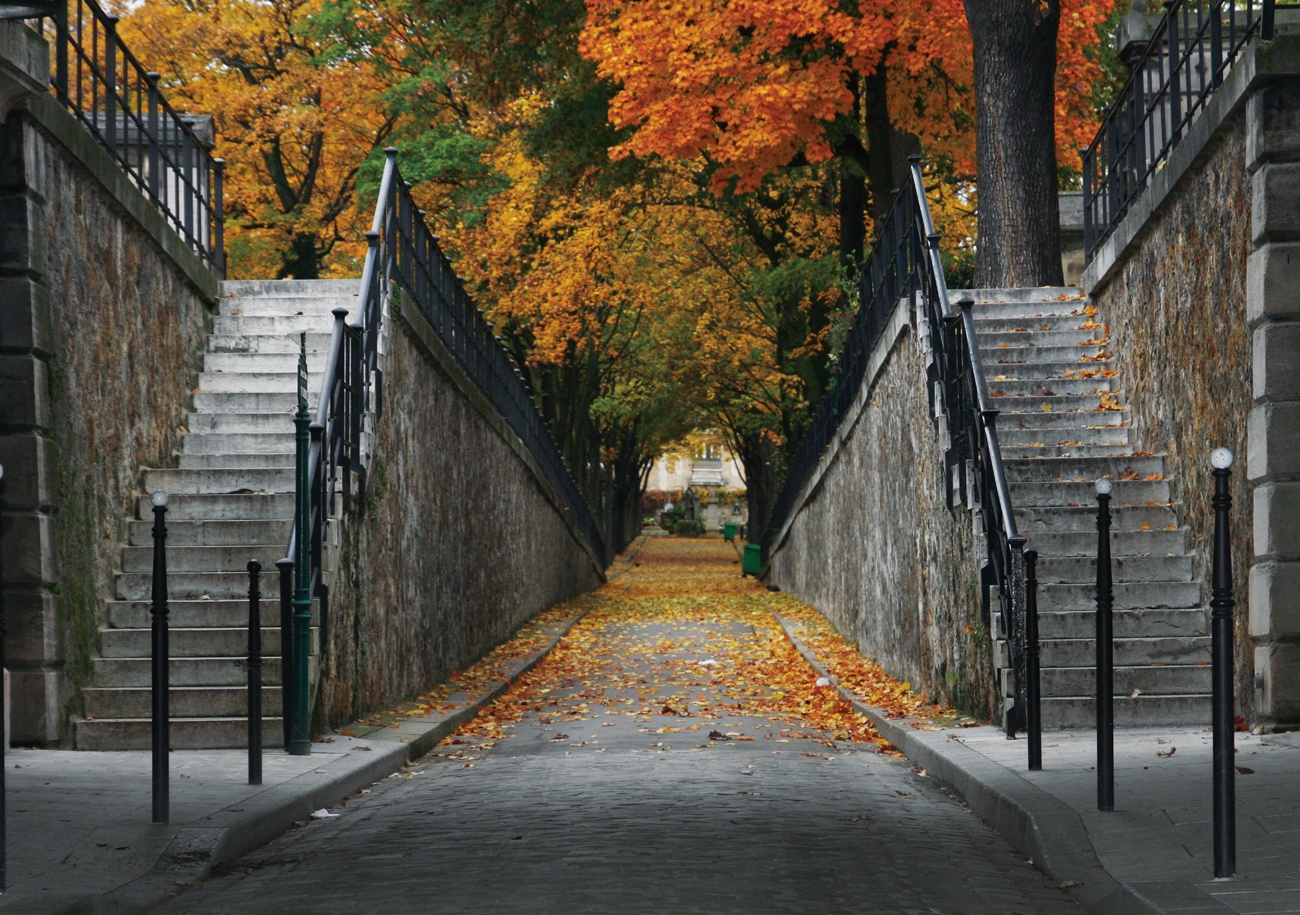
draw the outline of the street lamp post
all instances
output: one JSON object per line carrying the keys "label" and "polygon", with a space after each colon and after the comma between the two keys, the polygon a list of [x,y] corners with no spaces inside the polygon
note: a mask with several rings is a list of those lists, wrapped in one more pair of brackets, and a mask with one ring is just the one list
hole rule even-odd
{"label": "street lamp post", "polygon": [[1099,811],[1114,811],[1113,640],[1113,593],[1110,542],[1111,517],[1109,507],[1112,485],[1110,479],[1102,478],[1094,483],[1098,501],[1097,529],[1098,535],[1096,594],[1096,700],[1097,763],[1098,807]]}
{"label": "street lamp post", "polygon": [[1235,834],[1234,707],[1233,610],[1234,606],[1229,517],[1232,500],[1228,485],[1234,454],[1226,448],[1218,448],[1210,455],[1216,489],[1212,498],[1214,514],[1211,603],[1213,775],[1214,861],[1215,878],[1221,879],[1235,877]]}
{"label": "street lamp post", "polygon": [[152,677],[151,688],[152,710],[152,735],[153,823],[167,823],[169,819],[169,646],[167,580],[165,550],[166,530],[165,519],[169,498],[167,491],[158,490],[151,495],[154,517],[153,537],[154,545],[151,595]]}

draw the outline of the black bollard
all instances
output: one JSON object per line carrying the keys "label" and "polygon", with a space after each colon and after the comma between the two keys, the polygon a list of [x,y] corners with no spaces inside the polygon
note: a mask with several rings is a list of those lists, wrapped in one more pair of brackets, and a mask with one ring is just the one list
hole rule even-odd
{"label": "black bollard", "polygon": [[156,491],[151,496],[155,521],[152,533],[154,544],[151,597],[152,639],[152,681],[151,685],[152,713],[152,802],[154,823],[169,823],[169,649],[167,581],[165,554],[166,527],[165,518],[169,496],[165,491]]}
{"label": "black bollard", "polygon": [[294,560],[287,557],[277,561],[276,566],[280,573],[280,631],[281,637],[280,660],[280,669],[283,739],[283,747],[289,747],[291,722],[288,710],[292,707],[294,679],[291,675],[293,662],[292,655],[293,644],[292,629]]}
{"label": "black bollard", "polygon": [[1096,596],[1096,713],[1098,809],[1102,811],[1114,811],[1113,640],[1113,595],[1110,544],[1111,517],[1109,509],[1111,481],[1102,477],[1094,483],[1098,501],[1097,529],[1098,536]]}
{"label": "black bollard", "polygon": [[1038,555],[1035,550],[1027,550],[1024,555],[1026,568],[1026,611],[1025,634],[1026,684],[1026,726],[1028,741],[1028,770],[1033,771],[1042,770],[1042,731],[1039,644],[1039,630],[1037,610],[1037,589],[1036,566]]}
{"label": "black bollard", "polygon": [[248,676],[247,712],[248,716],[248,752],[249,784],[258,785],[262,783],[262,662],[260,592],[259,578],[262,565],[256,559],[248,562],[249,582]]}
{"label": "black bollard", "polygon": [[1234,456],[1227,448],[1218,448],[1210,456],[1216,488],[1211,502],[1214,512],[1214,528],[1211,613],[1212,671],[1214,873],[1217,879],[1235,877],[1234,687],[1233,630],[1232,612],[1234,607],[1229,520],[1231,501],[1228,484]]}

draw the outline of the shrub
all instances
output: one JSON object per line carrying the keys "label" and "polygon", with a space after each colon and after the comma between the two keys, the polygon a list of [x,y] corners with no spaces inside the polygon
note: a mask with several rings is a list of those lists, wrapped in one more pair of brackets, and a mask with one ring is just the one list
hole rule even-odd
{"label": "shrub", "polygon": [[691,537],[698,537],[704,532],[703,525],[699,520],[687,519],[676,523],[673,528],[673,533],[678,536]]}

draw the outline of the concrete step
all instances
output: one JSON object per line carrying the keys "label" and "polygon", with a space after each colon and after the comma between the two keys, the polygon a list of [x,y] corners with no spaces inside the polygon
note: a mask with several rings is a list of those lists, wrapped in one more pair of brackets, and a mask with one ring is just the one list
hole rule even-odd
{"label": "concrete step", "polygon": [[958,290],[949,289],[949,300],[954,306],[962,298],[972,298],[975,302],[973,313],[977,317],[1008,318],[1022,316],[1038,317],[1053,314],[1082,314],[1087,303],[1083,291],[1077,287],[1033,287],[1029,288],[982,288]]}
{"label": "concrete step", "polygon": [[245,336],[272,339],[289,340],[291,346],[298,346],[301,333],[306,332],[310,337],[317,334],[332,334],[333,315],[291,314],[283,315],[240,315],[225,314],[217,316],[213,323],[213,334],[220,337]]}
{"label": "concrete step", "polygon": [[291,468],[242,470],[232,469],[190,469],[148,470],[144,473],[146,490],[153,492],[161,489],[169,493],[229,493],[252,492],[292,492],[295,487],[295,471]]}
{"label": "concrete step", "polygon": [[[296,374],[300,357],[298,352],[256,352],[252,353],[208,352],[204,358],[204,374],[228,374],[235,373],[258,374]],[[309,374],[321,374],[328,360],[328,352],[308,352],[307,360]]]}
{"label": "concrete step", "polygon": [[[1001,400],[1013,401],[1020,399],[1042,399],[1056,410],[1077,409],[1092,411],[1099,409],[1102,393],[1118,395],[1114,398],[1116,403],[1122,403],[1121,391],[1112,386],[1112,379],[1090,379],[1016,380],[1015,366],[985,365],[986,370],[989,374],[988,385],[991,397],[999,398],[998,408],[1005,408]],[[1042,410],[1041,403],[1035,402],[1031,409]]]}
{"label": "concrete step", "polygon": [[[282,550],[287,545],[292,523],[290,519],[262,521],[176,521],[169,510],[167,521],[167,547],[170,553],[175,547],[200,546],[240,547],[252,543],[280,544]],[[152,546],[152,521],[131,521],[128,526],[128,545],[137,547]]]}
{"label": "concrete step", "polygon": [[[170,745],[172,749],[225,749],[247,747],[247,723],[245,718],[231,717],[227,718],[172,718],[169,728]],[[147,750],[151,748],[152,732],[150,719],[82,719],[75,723],[75,743],[78,750]],[[263,716],[263,747],[268,748],[283,747],[283,724],[280,718]]]}
{"label": "concrete step", "polygon": [[1002,445],[1003,462],[1008,463],[1015,461],[1035,461],[1053,458],[1094,458],[1123,457],[1128,456],[1122,449],[1128,446],[1116,445],[1087,445],[1077,444],[1049,445],[1041,443]]}
{"label": "concrete step", "polygon": [[[1017,507],[1085,504],[1089,503],[1096,504],[1094,481],[1085,479],[1079,481],[1063,482],[1010,482],[1008,487],[1013,505]],[[1168,503],[1171,497],[1168,480],[1148,481],[1113,480],[1112,485],[1112,505],[1145,505],[1151,502],[1162,504]]]}
{"label": "concrete step", "polygon": [[[168,600],[196,600],[207,599],[218,600],[247,598],[248,576],[245,571],[235,572],[173,572],[169,570],[167,578]],[[148,572],[124,572],[115,576],[116,597],[121,600],[149,600],[151,595],[152,575]]]}
{"label": "concrete step", "polygon": [[[1193,561],[1191,555],[1153,555],[1143,556],[1116,554],[1112,548],[1112,574],[1114,582],[1187,582],[1193,579]],[[1040,583],[1096,583],[1096,565],[1095,556],[1063,556],[1041,552],[1036,574]]]}
{"label": "concrete step", "polygon": [[1154,475],[1163,477],[1164,457],[1159,455],[1148,456],[1047,458],[1027,461],[1007,460],[1004,452],[1004,459],[1008,480],[1014,482],[1033,480],[1076,480],[1080,478],[1092,481],[1104,477],[1115,480],[1136,475],[1139,479]]}
{"label": "concrete step", "polygon": [[[172,658],[212,658],[217,657],[246,658],[248,633],[244,628],[186,629],[169,627],[169,653]],[[105,629],[100,632],[101,658],[151,658],[151,628],[134,629]],[[278,626],[262,628],[262,649],[265,656],[280,656],[280,631]]]}
{"label": "concrete step", "polygon": [[[1113,555],[1140,555],[1163,556],[1168,553],[1182,554],[1186,549],[1188,529],[1184,527],[1173,530],[1133,530],[1111,531],[1111,549]],[[1037,549],[1041,555],[1055,557],[1080,556],[1094,559],[1097,551],[1098,537],[1094,524],[1094,530],[1065,532],[1035,532],[1028,548]]]}
{"label": "concrete step", "polygon": [[[1185,609],[1150,609],[1117,611],[1112,613],[1113,635],[1118,638],[1202,636],[1208,629],[1208,619],[1206,611],[1200,607]],[[1039,612],[1040,636],[1042,640],[1071,639],[1095,639],[1096,611],[1076,611],[1072,612]]]}
{"label": "concrete step", "polygon": [[[279,392],[263,393],[247,392],[225,393],[220,392],[204,393],[193,394],[194,414],[256,413],[291,414],[296,410],[296,392]],[[309,392],[309,399],[313,404],[319,392]]]}
{"label": "concrete step", "polygon": [[[259,494],[188,494],[182,493],[171,497],[166,517],[168,524],[178,521],[193,520],[214,521],[257,520],[280,520],[293,518],[294,498],[293,493]],[[149,495],[137,496],[136,516],[141,520],[153,518],[152,507]]]}
{"label": "concrete step", "polygon": [[333,309],[341,307],[348,311],[347,319],[355,320],[360,300],[358,295],[317,297],[311,296],[282,297],[260,296],[220,300],[220,314],[224,316],[286,316],[307,315],[314,316],[324,328],[331,326],[334,319]]}
{"label": "concrete step", "polygon": [[[1185,609],[1201,607],[1202,601],[1200,581],[1174,582],[1127,581],[1113,584],[1113,606],[1115,610],[1156,609]],[[1038,605],[1040,612],[1066,612],[1095,611],[1096,603],[1095,582],[1040,583]],[[1061,663],[1053,666],[1069,666]]]}
{"label": "concrete step", "polygon": [[[1056,429],[1028,428],[1028,415],[1007,413],[999,417],[998,427],[999,441],[1005,452],[1008,447],[1035,445],[1049,447],[1097,446],[1107,448],[1118,453],[1130,454],[1135,450],[1130,440],[1132,430],[1122,426],[1107,426],[1095,428],[1060,428]],[[1083,422],[1093,417],[1076,417]],[[1095,418],[1102,418],[1099,412]]]}
{"label": "concrete step", "polygon": [[[1077,532],[1090,531],[1096,537],[1096,495],[1089,502],[1071,506],[1023,506],[1013,501],[1017,524],[1021,532],[1035,538],[1046,532]],[[1140,532],[1177,531],[1182,529],[1172,508],[1167,505],[1122,505],[1117,507],[1112,505],[1112,532],[1116,534],[1127,531]]]}
{"label": "concrete step", "polygon": [[[238,687],[247,683],[246,659],[237,657],[214,657],[210,658],[171,658],[168,667],[171,687],[214,686]],[[93,664],[95,685],[99,688],[148,688],[151,683],[152,671],[151,660],[147,658],[95,658]],[[264,684],[280,685],[280,663],[278,657],[269,657],[264,660],[263,671]]]}
{"label": "concrete step", "polygon": [[[1141,727],[1209,724],[1211,719],[1211,699],[1209,695],[1183,695],[1143,694],[1136,698],[1123,697],[1114,699],[1114,720],[1117,727]],[[1089,697],[1044,699],[1041,706],[1044,729],[1090,729],[1096,726],[1095,701]]]}
{"label": "concrete step", "polygon": [[[1114,664],[1125,667],[1148,666],[1152,664],[1196,666],[1203,661],[1208,665],[1210,657],[1210,641],[1209,637],[1182,636],[1178,637],[1136,638],[1114,638]],[[1093,668],[1096,660],[1095,639],[1056,639],[1042,642],[1040,661],[1042,668]]]}
{"label": "concrete step", "polygon": [[[1123,666],[1114,668],[1114,697],[1132,698],[1133,690],[1138,690],[1140,694],[1185,695],[1208,694],[1211,690],[1211,669],[1209,665],[1168,665],[1159,667],[1143,666]],[[1095,672],[1094,668],[1049,668],[1041,670],[1040,684],[1044,697],[1085,697],[1090,699],[1096,692]]]}
{"label": "concrete step", "polygon": [[[166,548],[166,561],[169,574],[197,572],[239,572],[247,576],[247,563],[254,559],[262,564],[264,576],[274,571],[274,562],[284,557],[288,539],[276,543],[229,546],[181,546],[172,544],[169,536]],[[122,552],[122,573],[151,573],[153,548],[149,546],[127,547]]]}
{"label": "concrete step", "polygon": [[[246,687],[174,687],[169,690],[169,710],[173,718],[246,717],[248,713],[248,692]],[[83,708],[86,719],[151,718],[152,710],[151,704],[152,690],[148,688],[108,689],[91,688],[83,691]],[[279,717],[282,709],[282,689],[278,686],[262,688],[262,710],[264,716]]]}
{"label": "concrete step", "polygon": [[245,297],[350,296],[359,292],[359,279],[347,278],[345,279],[319,279],[305,280],[293,279],[271,280],[256,279],[250,280],[227,280],[222,282],[220,295],[222,299]]}
{"label": "concrete step", "polygon": [[188,422],[188,431],[192,433],[282,433],[285,429],[294,430],[294,411],[267,413],[263,412],[243,413],[191,413]]}
{"label": "concrete step", "polygon": [[1010,347],[1060,347],[1084,345],[1096,339],[1100,328],[1083,328],[1081,319],[1071,316],[1046,319],[1040,323],[1014,320],[997,322],[997,327],[990,321],[977,322],[977,338],[982,351],[988,348],[999,348],[1003,343]]}
{"label": "concrete step", "polygon": [[[209,336],[207,353],[291,353],[296,355],[300,348],[300,340],[296,335],[236,334],[222,334]],[[329,332],[309,332],[307,336],[308,353],[319,352],[328,353],[332,344],[333,330]]]}
{"label": "concrete step", "polygon": [[179,459],[179,469],[186,470],[209,469],[243,469],[252,470],[293,468],[295,455],[290,452],[266,452],[262,453],[197,454],[180,454]]}
{"label": "concrete step", "polygon": [[[1074,363],[1013,361],[1009,358],[1002,360],[991,356],[982,360],[985,371],[990,380],[997,375],[1004,375],[1016,380],[1027,381],[1064,381],[1073,379],[1104,380],[1118,376],[1105,374],[1115,368],[1110,359],[1094,361],[1078,361]],[[1100,369],[1096,375],[1082,375],[1085,371],[1089,372]]]}
{"label": "concrete step", "polygon": [[[205,372],[199,374],[198,387],[202,393],[276,393],[297,392],[297,371],[273,372]],[[323,376],[319,373],[310,373],[308,377],[308,386],[309,398],[314,394],[318,394],[323,382]]]}
{"label": "concrete step", "polygon": [[[246,627],[248,619],[248,603],[246,598],[226,600],[197,600],[191,601],[169,600],[169,626],[176,628],[229,628]],[[146,629],[152,625],[151,602],[146,600],[112,601],[107,603],[109,627],[117,629]],[[269,574],[264,572],[261,579],[260,621],[263,627],[278,627],[280,622],[278,571],[273,568]]]}
{"label": "concrete step", "polygon": [[1107,344],[1089,343],[1071,343],[1030,342],[1033,335],[1019,334],[1014,336],[1022,338],[1018,344],[1006,342],[986,344],[981,340],[981,356],[985,365],[1015,365],[1026,364],[1075,367],[1077,363],[1085,366],[1099,362]]}
{"label": "concrete step", "polygon": [[[1041,409],[1041,400],[1035,400],[1003,397],[993,399],[992,407],[1002,411],[997,421],[1000,442],[1003,434],[1021,430],[1038,430],[1042,436],[1030,439],[1036,441],[1050,441],[1054,435],[1060,441],[1062,434],[1073,432],[1085,433],[1090,429],[1108,429],[1129,426],[1129,409],[1099,411],[1095,410],[1071,411],[1059,410],[1045,411]],[[1077,440],[1079,436],[1066,434],[1066,440]]]}
{"label": "concrete step", "polygon": [[287,429],[279,432],[254,432],[246,433],[224,432],[191,432],[184,437],[183,452],[187,454],[269,453],[295,453],[295,431],[291,423]]}

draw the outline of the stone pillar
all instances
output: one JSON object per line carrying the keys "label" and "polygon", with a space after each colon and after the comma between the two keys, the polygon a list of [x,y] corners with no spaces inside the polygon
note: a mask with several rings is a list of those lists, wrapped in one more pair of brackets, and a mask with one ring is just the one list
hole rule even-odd
{"label": "stone pillar", "polygon": [[1250,630],[1255,652],[1257,722],[1265,731],[1300,728],[1300,77],[1292,76],[1262,86],[1249,101],[1248,166],[1252,173],[1252,221],[1254,249],[1248,265],[1248,316],[1252,333],[1254,405],[1249,418],[1246,476],[1254,491],[1254,554],[1249,583]]}

